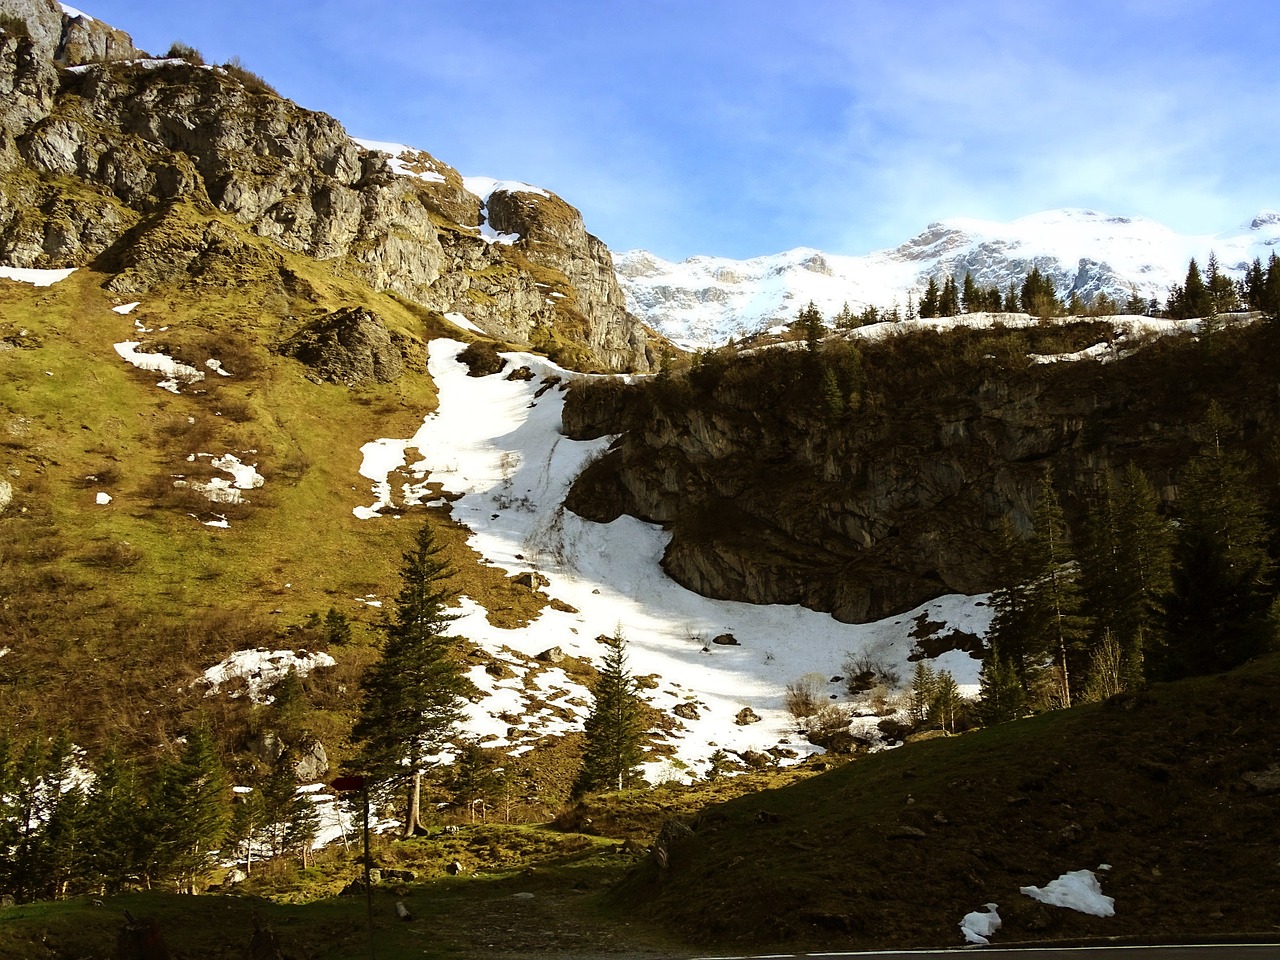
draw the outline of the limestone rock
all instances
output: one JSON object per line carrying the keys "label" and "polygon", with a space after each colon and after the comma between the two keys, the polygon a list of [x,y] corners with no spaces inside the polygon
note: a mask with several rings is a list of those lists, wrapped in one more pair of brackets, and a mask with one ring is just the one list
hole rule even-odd
{"label": "limestone rock", "polygon": [[759,722],[761,718],[751,707],[745,707],[738,712],[735,716],[735,725],[744,726]]}
{"label": "limestone rock", "polygon": [[[189,265],[204,253],[227,218],[279,248],[332,262],[340,272],[444,314],[458,311],[493,336],[546,349],[563,362],[585,367],[648,370],[648,333],[627,311],[607,247],[587,233],[577,210],[555,196],[498,191],[485,211],[493,227],[521,234],[515,245],[492,243],[480,236],[481,205],[454,169],[421,151],[393,159],[355,143],[334,118],[301,108],[231,71],[174,61],[150,68],[97,61],[137,55],[129,36],[91,17],[65,17],[54,0],[0,0],[11,29],[0,29],[0,237],[0,257],[18,266],[95,266],[119,272],[108,287],[114,292],[136,296],[163,282],[190,282]],[[270,256],[241,241],[238,252],[261,259]],[[82,65],[58,74],[54,58]],[[437,173],[429,180],[399,173],[399,169]]]}

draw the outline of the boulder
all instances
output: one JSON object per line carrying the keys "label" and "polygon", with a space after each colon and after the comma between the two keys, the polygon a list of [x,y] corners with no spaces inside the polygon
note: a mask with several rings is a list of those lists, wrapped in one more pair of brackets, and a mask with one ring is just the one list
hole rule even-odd
{"label": "boulder", "polygon": [[738,712],[735,716],[735,725],[744,726],[759,722],[761,718],[751,707],[745,707]]}
{"label": "boulder", "polygon": [[346,307],[330,313],[291,336],[279,349],[280,354],[296,359],[311,368],[311,378],[320,381],[356,386],[366,382],[389,383],[396,381],[403,375],[405,368],[401,346],[376,313],[364,307]]}

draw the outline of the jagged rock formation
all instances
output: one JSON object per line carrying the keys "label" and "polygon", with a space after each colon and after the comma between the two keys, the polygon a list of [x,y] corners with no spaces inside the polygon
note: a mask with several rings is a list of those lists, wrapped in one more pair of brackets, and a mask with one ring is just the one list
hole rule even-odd
{"label": "jagged rock formation", "polygon": [[[664,525],[672,534],[662,565],[674,579],[705,596],[762,603],[801,603],[851,623],[878,619],[947,592],[978,593],[992,588],[1002,519],[1026,533],[1033,527],[1037,483],[1047,467],[1076,520],[1104,474],[1135,460],[1168,498],[1174,496],[1179,468],[1195,449],[1194,430],[1213,398],[1232,414],[1251,450],[1263,451],[1277,428],[1276,378],[1264,359],[1274,350],[1275,330],[1259,325],[1216,335],[1211,349],[1189,336],[1158,341],[1117,362],[1029,363],[1027,341],[1014,353],[1007,333],[954,330],[942,337],[927,332],[864,345],[860,365],[846,356],[779,351],[724,360],[712,355],[688,374],[633,387],[574,384],[565,407],[564,428],[577,438],[622,433],[608,454],[583,472],[566,501],[570,510],[605,523],[624,513]],[[862,370],[849,407],[833,411],[822,389],[827,371]],[[1079,325],[1079,342],[1104,338],[1107,329]]]}
{"label": "jagged rock formation", "polygon": [[627,312],[607,248],[585,232],[579,212],[554,196],[497,191],[489,200],[489,221],[520,237],[505,243],[481,236],[482,206],[455,170],[419,151],[410,165],[353,141],[337,120],[286,101],[245,71],[171,60],[132,62],[136,52],[128,36],[90,19],[64,17],[46,0],[0,0],[8,25],[0,34],[0,259],[17,266],[93,265],[115,273],[112,290],[137,295],[158,284],[183,280],[211,245],[231,243],[226,226],[233,223],[288,250],[317,258],[381,291],[392,291],[440,313],[460,312],[494,336],[559,351],[565,360],[612,369],[648,369],[647,334]]}

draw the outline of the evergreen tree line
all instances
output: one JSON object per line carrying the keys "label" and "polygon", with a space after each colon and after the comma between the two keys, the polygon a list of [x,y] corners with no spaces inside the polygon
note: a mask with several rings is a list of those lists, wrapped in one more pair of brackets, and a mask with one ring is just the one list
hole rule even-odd
{"label": "evergreen tree line", "polygon": [[1280,317],[1280,259],[1273,251],[1265,268],[1259,257],[1255,259],[1241,280],[1233,281],[1221,271],[1215,255],[1211,252],[1203,275],[1195,258],[1190,260],[1184,282],[1171,288],[1163,314],[1171,319],[1189,319],[1204,318],[1244,308],[1260,311],[1272,318]]}
{"label": "evergreen tree line", "polygon": [[[1185,281],[1172,287],[1163,309],[1156,300],[1146,301],[1134,291],[1122,304],[1102,293],[1086,306],[1078,292],[1072,291],[1065,302],[1056,292],[1052,280],[1034,265],[1020,285],[1011,281],[1003,292],[996,286],[980,286],[967,271],[959,281],[953,274],[940,282],[931,276],[917,306],[909,295],[905,313],[895,304],[889,309],[868,306],[858,313],[851,310],[847,301],[831,321],[835,329],[845,331],[873,323],[945,317],[982,312],[1024,312],[1036,317],[1142,315],[1181,319],[1203,318],[1244,308],[1260,311],[1272,318],[1280,318],[1280,258],[1273,251],[1266,265],[1256,257],[1242,280],[1234,281],[1222,271],[1212,251],[1203,274],[1195,258],[1190,260]],[[818,335],[825,320],[811,300],[799,313],[796,324],[809,340]]]}
{"label": "evergreen tree line", "polygon": [[311,801],[299,794],[287,752],[249,793],[234,795],[210,733],[203,726],[192,731],[176,755],[150,764],[138,764],[111,750],[89,768],[66,737],[32,736],[22,742],[0,738],[0,892],[21,902],[87,893],[113,894],[123,890],[166,886],[190,892],[218,857],[237,856],[253,847],[278,854],[308,850],[319,826]]}
{"label": "evergreen tree line", "polygon": [[1181,471],[1175,517],[1167,516],[1148,478],[1131,462],[1120,475],[1107,475],[1090,503],[1079,536],[1072,540],[1048,472],[1040,481],[1033,534],[1022,539],[1007,524],[1001,540],[999,586],[992,594],[993,616],[981,678],[980,719],[991,724],[1040,710],[1109,697],[1149,683],[1230,669],[1276,646],[1273,565],[1266,546],[1272,533],[1248,458],[1223,444],[1231,425],[1214,404],[1202,426],[1203,448]]}

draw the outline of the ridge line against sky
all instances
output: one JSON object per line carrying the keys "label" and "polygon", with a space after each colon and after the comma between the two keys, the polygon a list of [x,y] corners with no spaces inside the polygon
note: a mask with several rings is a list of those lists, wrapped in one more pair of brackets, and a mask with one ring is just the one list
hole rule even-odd
{"label": "ridge line against sky", "polygon": [[642,247],[672,261],[700,254],[746,259],[800,246],[854,255],[900,244],[936,220],[961,216],[1001,221],[1056,207],[1089,207],[1117,215],[1151,217],[1184,234],[1209,234],[1234,228],[1264,207],[1278,207],[1280,6],[1272,0],[1080,0],[940,2],[936,0],[809,0],[790,9],[765,0],[487,0],[409,0],[387,5],[297,0],[197,2],[193,0],[77,0],[75,7],[132,34],[137,45],[157,55],[180,39],[217,64],[235,56],[301,106],[335,115],[353,136],[412,144],[467,174],[521,180],[550,189],[581,210],[588,228],[616,251]]}

